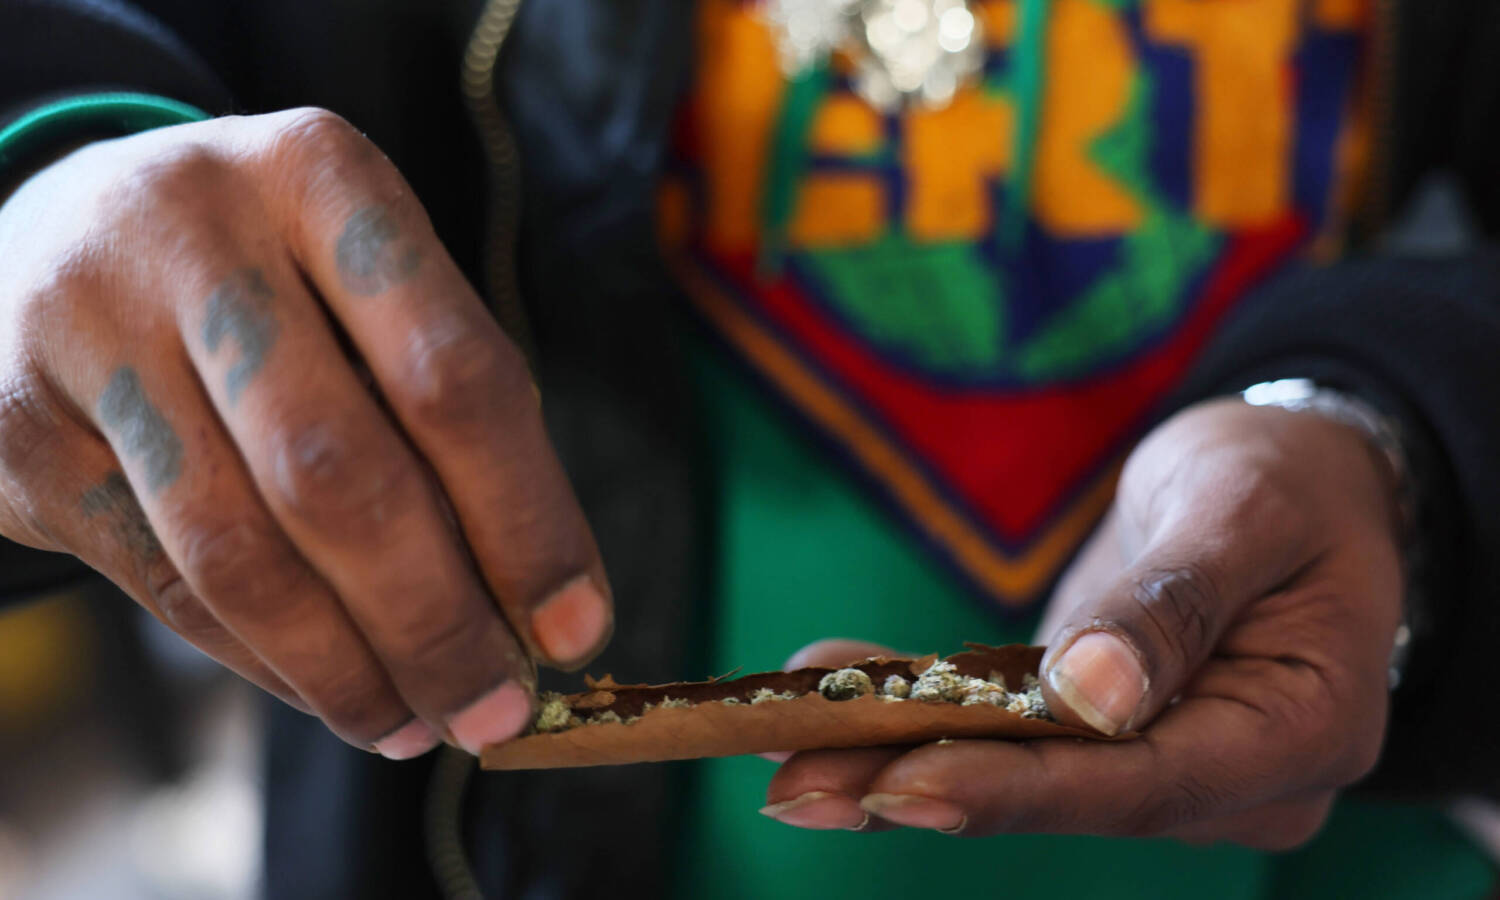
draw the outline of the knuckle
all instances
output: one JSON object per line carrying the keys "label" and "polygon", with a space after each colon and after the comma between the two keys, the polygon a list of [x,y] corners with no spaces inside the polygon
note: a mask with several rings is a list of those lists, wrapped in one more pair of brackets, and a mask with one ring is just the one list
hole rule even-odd
{"label": "knuckle", "polygon": [[1346,756],[1339,781],[1345,784],[1351,784],[1363,779],[1374,771],[1382,757],[1382,743],[1378,738],[1357,740],[1352,743]]}
{"label": "knuckle", "polygon": [[453,665],[455,661],[473,658],[475,648],[480,645],[486,630],[483,624],[451,611],[437,611],[423,604],[407,604],[393,607],[400,611],[389,624],[391,645],[399,655],[406,668],[419,673],[437,672]]}
{"label": "knuckle", "polygon": [[35,267],[21,272],[2,302],[11,307],[7,314],[9,335],[18,361],[32,377],[38,379],[43,368],[39,363],[58,335],[74,335],[87,326],[77,320],[93,308],[109,279],[113,256],[106,242],[90,235],[74,235],[55,244],[45,258],[37,261]]}
{"label": "knuckle", "polygon": [[311,683],[299,685],[299,692],[317,714],[333,731],[352,743],[368,745],[386,734],[406,717],[399,709],[395,709],[385,684],[378,674],[363,666],[329,667],[327,673]]}
{"label": "knuckle", "polygon": [[350,182],[368,181],[372,175],[384,172],[389,164],[381,165],[383,157],[370,141],[346,119],[326,109],[309,107],[277,114],[271,126],[265,159],[271,177],[279,186],[319,208],[332,204],[347,195]]}
{"label": "knuckle", "polygon": [[1254,849],[1269,852],[1285,852],[1295,850],[1312,840],[1322,829],[1328,817],[1331,805],[1328,800],[1299,806],[1284,813],[1274,826],[1258,829],[1245,843]]}
{"label": "knuckle", "polygon": [[1132,599],[1156,631],[1166,649],[1184,663],[1189,663],[1206,651],[1213,636],[1214,602],[1219,595],[1215,580],[1208,568],[1200,563],[1186,563],[1181,565],[1151,570],[1138,580],[1132,593]]}
{"label": "knuckle", "polygon": [[186,531],[182,544],[182,568],[186,579],[201,591],[204,599],[211,608],[230,610],[241,615],[265,614],[266,598],[286,594],[286,566],[283,554],[277,551],[277,539],[260,526],[246,521],[195,525]]}
{"label": "knuckle", "polygon": [[496,398],[510,396],[519,387],[529,394],[529,382],[514,354],[471,329],[459,327],[441,326],[422,331],[409,342],[405,377],[402,381],[411,413],[421,425],[438,429],[461,428],[489,420],[495,411]]}
{"label": "knuckle", "polygon": [[226,525],[206,526],[190,532],[185,542],[183,572],[200,593],[201,602],[211,614],[252,629],[250,635],[285,634],[308,627],[310,613],[315,607],[308,605],[317,590],[312,573],[295,554],[282,535],[269,529],[275,526],[238,522]]}
{"label": "knuckle", "polygon": [[1237,535],[1305,535],[1310,527],[1306,494],[1287,478],[1284,466],[1273,462],[1240,467],[1231,481],[1233,492],[1226,507],[1227,513],[1224,529],[1227,533]]}
{"label": "knuckle", "polygon": [[273,155],[284,158],[288,156],[298,159],[324,159],[345,154],[364,139],[354,126],[341,116],[325,108],[304,107],[286,111],[278,115],[273,128]]}
{"label": "knuckle", "polygon": [[44,452],[52,443],[60,422],[58,413],[48,401],[44,392],[38,389],[35,378],[24,376],[15,376],[0,379],[0,471],[13,476],[21,476],[35,469]]}
{"label": "knuckle", "polygon": [[230,639],[222,625],[185,580],[179,578],[169,582],[153,592],[156,609],[163,622],[180,636],[211,655],[215,655],[229,643]]}
{"label": "knuckle", "polygon": [[[230,163],[208,145],[197,141],[182,141],[162,146],[141,160],[130,173],[114,189],[116,198],[133,197],[148,197],[154,212],[175,208],[198,209],[206,198],[218,195],[230,170]],[[108,206],[132,215],[136,203],[126,202]]]}
{"label": "knuckle", "polygon": [[274,431],[271,440],[274,503],[298,519],[319,528],[348,528],[362,524],[379,525],[409,493],[409,484],[413,476],[400,454],[383,452],[379,441],[359,440],[353,430],[333,422],[315,422],[310,424],[288,425]]}
{"label": "knuckle", "polygon": [[1211,818],[1233,801],[1233,794],[1223,786],[1193,775],[1185,774],[1174,780],[1166,790],[1146,800],[1126,821],[1122,836],[1139,837],[1156,836],[1185,825]]}
{"label": "knuckle", "polygon": [[1266,740],[1284,742],[1287,747],[1288,767],[1304,773],[1305,780],[1323,787],[1340,787],[1357,781],[1372,771],[1380,759],[1387,716],[1384,697],[1377,694],[1367,697],[1352,693],[1341,679],[1308,667],[1298,688],[1285,690],[1268,727],[1276,733]]}
{"label": "knuckle", "polygon": [[1325,727],[1320,738],[1323,747],[1332,746],[1338,747],[1340,752],[1336,756],[1326,781],[1333,786],[1340,787],[1358,782],[1373,772],[1381,760],[1383,747],[1382,735],[1384,722],[1381,716],[1381,729],[1370,728],[1357,730],[1352,735],[1341,729]]}

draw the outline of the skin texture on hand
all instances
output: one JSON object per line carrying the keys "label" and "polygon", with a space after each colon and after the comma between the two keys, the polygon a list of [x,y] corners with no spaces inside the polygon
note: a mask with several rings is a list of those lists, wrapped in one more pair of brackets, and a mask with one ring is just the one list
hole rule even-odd
{"label": "skin texture on hand", "polygon": [[[1403,578],[1389,477],[1360,433],[1312,414],[1248,406],[1233,398],[1188,409],[1150,434],[1127,461],[1114,506],[1062,581],[1049,605],[1037,642],[1050,645],[1042,670],[1046,698],[1058,719],[1114,731],[1139,730],[1139,739],[1114,743],[1043,740],[1020,743],[962,740],[905,749],[806,752],[793,755],[772,778],[765,813],[797,827],[873,829],[901,825],[970,836],[1012,831],[1174,837],[1197,842],[1230,841],[1270,851],[1298,846],[1318,832],[1338,790],[1363,777],[1377,762],[1387,715],[1387,664],[1401,613]],[[792,665],[829,664],[889,651],[872,645],[823,641],[799,653]]]}
{"label": "skin texture on hand", "polygon": [[426,213],[389,161],[351,126],[327,111],[308,109],[180,126],[83,147],[40,171],[0,206],[0,251],[9,268],[0,290],[0,534],[28,545],[76,553],[197,647],[296,707],[319,716],[344,740],[400,759],[427,751],[443,738],[471,750],[512,736],[529,722],[536,661],[568,669],[583,665],[607,641],[612,621],[610,589],[593,537],[546,435],[529,371],[432,232]]}

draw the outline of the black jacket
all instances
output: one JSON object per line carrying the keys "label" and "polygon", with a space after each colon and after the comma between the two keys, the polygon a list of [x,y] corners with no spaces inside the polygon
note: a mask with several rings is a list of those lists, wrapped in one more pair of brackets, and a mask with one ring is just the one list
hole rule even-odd
{"label": "black jacket", "polygon": [[[708,569],[701,503],[711,501],[677,378],[673,288],[656,261],[649,222],[655,176],[691,51],[691,0],[527,0],[501,62],[499,89],[522,150],[524,179],[519,277],[536,332],[551,428],[596,530],[625,616],[605,666],[646,678],[671,679],[688,666],[695,597]],[[1189,400],[1270,377],[1312,375],[1367,395],[1400,417],[1413,440],[1423,499],[1424,580],[1420,588],[1434,623],[1396,700],[1387,751],[1370,787],[1411,793],[1500,792],[1500,694],[1486,688],[1494,669],[1487,650],[1500,631],[1500,403],[1500,254],[1480,248],[1465,255],[1423,261],[1372,255],[1332,267],[1288,272],[1241,305],[1162,416]],[[407,175],[459,264],[478,275],[486,172],[457,90],[460,56],[481,0],[5,0],[0,3],[0,120],[52,96],[119,87],[158,93],[223,113],[319,104],[343,114],[369,135]],[[433,887],[420,859],[419,816],[429,765],[393,766],[342,746],[310,719],[277,710],[270,759],[269,896],[426,897]],[[1379,200],[1364,223],[1368,234],[1433,170],[1453,173],[1487,235],[1500,227],[1500,5],[1488,0],[1415,0],[1394,6],[1393,86],[1378,137]],[[480,779],[468,808],[485,881],[538,897],[591,895],[590,884],[657,893],[665,836],[639,824],[670,821],[670,769],[655,767],[630,773]],[[0,542],[0,595],[16,599],[80,573],[75,562]]]}

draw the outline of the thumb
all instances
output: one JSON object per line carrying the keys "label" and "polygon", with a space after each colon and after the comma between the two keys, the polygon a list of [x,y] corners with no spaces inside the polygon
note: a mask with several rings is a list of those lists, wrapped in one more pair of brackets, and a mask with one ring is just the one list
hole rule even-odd
{"label": "thumb", "polygon": [[1200,520],[1159,536],[1111,582],[1081,581],[1074,589],[1088,595],[1053,599],[1067,612],[1041,664],[1043,693],[1055,717],[1066,724],[1087,726],[1109,735],[1142,727],[1178,695],[1246,604],[1271,591],[1295,570],[1296,547],[1275,530],[1245,529],[1243,519],[1222,528]]}

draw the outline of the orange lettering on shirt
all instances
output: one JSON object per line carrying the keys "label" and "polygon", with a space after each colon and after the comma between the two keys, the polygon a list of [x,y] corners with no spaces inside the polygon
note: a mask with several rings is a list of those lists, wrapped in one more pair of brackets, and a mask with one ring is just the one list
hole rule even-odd
{"label": "orange lettering on shirt", "polygon": [[810,140],[812,151],[832,155],[859,156],[872,154],[878,150],[884,137],[882,118],[867,104],[852,94],[834,93],[827,97],[817,112],[812,123]]}
{"label": "orange lettering on shirt", "polygon": [[812,248],[858,245],[873,242],[885,229],[885,190],[878,176],[856,173],[809,174],[799,182],[794,216],[789,226],[788,237],[792,246]]}
{"label": "orange lettering on shirt", "polygon": [[694,100],[694,117],[698,125],[707,200],[703,236],[708,247],[720,251],[747,251],[755,245],[761,218],[759,205],[773,129],[785,86],[772,36],[756,16],[755,7],[733,0],[703,0],[699,18],[698,51],[701,62]]}
{"label": "orange lettering on shirt", "polygon": [[1195,135],[1196,211],[1206,222],[1225,227],[1261,226],[1285,215],[1290,195],[1289,162],[1292,114],[1285,62],[1297,36],[1297,15],[1302,0],[1146,0],[1144,21],[1147,34],[1154,39],[1188,47],[1197,57],[1196,93],[1199,105]]}
{"label": "orange lettering on shirt", "polygon": [[973,10],[979,21],[987,45],[996,48],[1004,48],[1012,45],[1018,18],[1018,9],[1016,0],[991,0],[991,2],[977,4]]}
{"label": "orange lettering on shirt", "polygon": [[909,185],[906,226],[913,238],[923,241],[981,238],[992,227],[991,192],[986,189],[987,180],[994,179],[1009,167],[1014,119],[1010,101],[975,88],[965,88],[954,99],[951,105],[941,109],[914,109],[905,119],[904,165]]}
{"label": "orange lettering on shirt", "polygon": [[1054,0],[1048,22],[1046,50],[1046,84],[1037,149],[1033,198],[1034,213],[1048,231],[1065,238],[1117,234],[1137,227],[1142,213],[1136,201],[1124,187],[1100,170],[1088,156],[1093,140],[1119,122],[1126,109],[1135,68],[1125,27],[1117,15],[1095,0]]}

